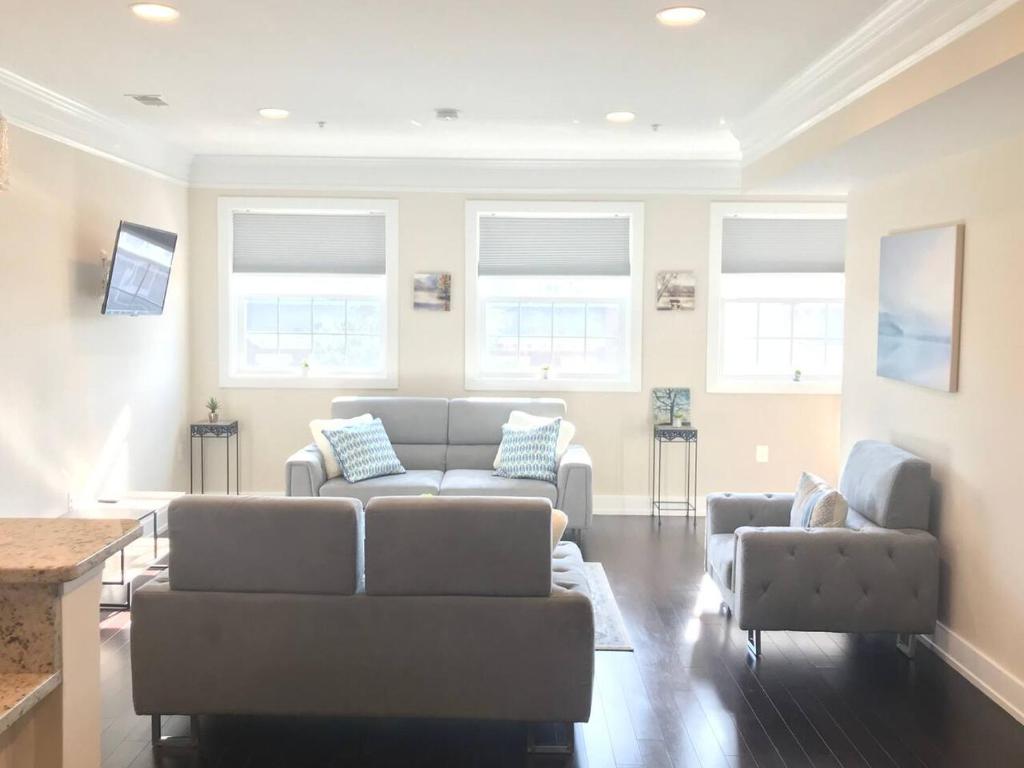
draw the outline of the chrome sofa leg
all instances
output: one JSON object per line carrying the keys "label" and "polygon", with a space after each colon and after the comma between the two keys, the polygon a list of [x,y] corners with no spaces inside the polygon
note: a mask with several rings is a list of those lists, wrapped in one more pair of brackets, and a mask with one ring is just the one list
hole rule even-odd
{"label": "chrome sofa leg", "polygon": [[151,739],[153,748],[164,753],[187,752],[193,752],[199,749],[200,728],[198,716],[189,716],[189,734],[182,736],[162,736],[161,715],[151,715]]}
{"label": "chrome sofa leg", "polygon": [[761,630],[747,630],[747,651],[755,657],[755,659],[760,658],[762,654],[761,635]]}
{"label": "chrome sofa leg", "polygon": [[[538,738],[537,730],[543,725],[550,727],[550,724],[529,723],[527,727],[527,753],[535,755],[549,755],[572,756],[575,751],[574,722],[555,723],[555,733],[551,733],[552,741],[546,741]],[[555,735],[559,729],[564,730],[564,739],[558,741]]]}
{"label": "chrome sofa leg", "polygon": [[917,634],[897,634],[896,641],[896,646],[899,651],[909,659],[913,659],[916,653],[917,639]]}

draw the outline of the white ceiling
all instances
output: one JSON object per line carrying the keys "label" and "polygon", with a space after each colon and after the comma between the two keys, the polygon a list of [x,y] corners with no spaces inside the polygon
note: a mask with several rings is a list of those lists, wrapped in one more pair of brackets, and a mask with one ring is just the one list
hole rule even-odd
{"label": "white ceiling", "polygon": [[[882,0],[702,0],[709,16],[691,29],[663,29],[653,17],[666,0],[274,0],[166,0],[181,10],[181,20],[169,25],[145,23],[128,12],[129,0],[0,0],[0,67],[193,154],[324,155],[346,157],[629,159],[739,159],[742,150],[727,125],[741,120],[887,4]],[[123,97],[127,93],[159,93],[171,104],[166,108],[147,108]],[[623,126],[607,125],[603,115],[610,110],[634,110],[637,122]],[[288,121],[265,121],[255,112],[266,105],[290,109]],[[433,120],[434,107],[458,107],[464,116],[452,124]]]}

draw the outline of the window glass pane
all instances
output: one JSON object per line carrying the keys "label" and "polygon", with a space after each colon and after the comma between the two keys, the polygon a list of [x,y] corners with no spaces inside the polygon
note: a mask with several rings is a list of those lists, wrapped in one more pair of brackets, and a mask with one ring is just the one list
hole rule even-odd
{"label": "window glass pane", "polygon": [[552,341],[550,337],[521,337],[519,347],[519,364],[529,370],[539,370],[542,366],[550,365],[551,357]]}
{"label": "window glass pane", "polygon": [[245,335],[244,365],[249,368],[262,368],[275,365],[277,350],[277,334],[264,334],[250,333]]}
{"label": "window glass pane", "polygon": [[740,338],[754,338],[757,334],[757,319],[758,305],[753,302],[727,301],[724,306],[724,317],[723,330],[727,339]]}
{"label": "window glass pane", "polygon": [[758,343],[758,367],[760,372],[770,374],[787,374],[792,372],[793,368],[791,358],[791,342],[787,340],[767,340],[761,339]]}
{"label": "window glass pane", "polygon": [[485,318],[486,334],[494,336],[517,336],[519,332],[519,308],[517,303],[505,303],[491,302],[486,305]]}
{"label": "window glass pane", "polygon": [[550,337],[552,332],[552,304],[527,304],[520,304],[520,335],[524,337]]}
{"label": "window glass pane", "polygon": [[372,371],[380,368],[382,363],[382,349],[381,338],[376,336],[349,335],[347,339],[346,359],[349,368],[356,371]]}
{"label": "window glass pane", "polygon": [[622,358],[621,345],[617,339],[594,338],[587,338],[586,353],[587,367],[590,372],[604,374],[613,374],[618,373],[625,367]]}
{"label": "window glass pane", "polygon": [[799,303],[794,306],[793,313],[793,336],[800,338],[824,338],[826,334],[826,305],[822,303]]}
{"label": "window glass pane", "polygon": [[726,338],[724,348],[724,366],[726,373],[733,375],[750,375],[757,372],[757,343],[755,339],[735,338]]}
{"label": "window glass pane", "polygon": [[279,301],[279,329],[281,333],[311,333],[311,300],[305,297],[301,298],[281,297]]}
{"label": "window glass pane", "polygon": [[313,337],[313,343],[310,364],[321,369],[340,370],[344,368],[346,347],[344,335],[318,335]]}
{"label": "window glass pane", "polygon": [[838,375],[842,373],[843,355],[843,347],[842,342],[829,341],[827,345],[825,371],[828,375]]}
{"label": "window glass pane", "polygon": [[308,334],[280,334],[278,346],[281,351],[293,351],[307,353],[311,351],[312,347],[312,336]]}
{"label": "window glass pane", "polygon": [[320,333],[341,333],[345,330],[346,312],[346,303],[343,299],[317,298],[313,300],[313,331]]}
{"label": "window glass pane", "polygon": [[485,369],[507,371],[516,369],[518,362],[518,337],[488,337],[486,341],[485,356]]}
{"label": "window glass pane", "polygon": [[586,330],[586,310],[584,304],[554,304],[554,335],[564,337],[584,337]]}
{"label": "window glass pane", "polygon": [[347,329],[349,333],[366,334],[380,334],[382,330],[382,317],[383,303],[379,301],[349,300],[347,304]]}
{"label": "window glass pane", "polygon": [[587,337],[616,338],[621,334],[620,315],[620,307],[615,304],[587,304]]}
{"label": "window glass pane", "polygon": [[827,316],[828,334],[828,338],[841,340],[843,336],[844,317],[842,304],[834,303],[828,305]]}
{"label": "window glass pane", "polygon": [[786,303],[774,303],[759,303],[759,337],[789,337],[791,332],[791,317],[792,313],[791,306]]}
{"label": "window glass pane", "polygon": [[581,372],[586,370],[586,347],[585,340],[581,338],[556,337],[553,341],[552,360],[551,365],[556,371],[569,372]]}
{"label": "window glass pane", "polygon": [[245,301],[245,329],[251,332],[276,333],[278,320],[277,311],[277,297],[268,298],[262,297],[247,297]]}
{"label": "window glass pane", "polygon": [[819,375],[824,372],[825,364],[826,345],[824,341],[795,340],[793,344],[793,368],[798,369],[805,374]]}

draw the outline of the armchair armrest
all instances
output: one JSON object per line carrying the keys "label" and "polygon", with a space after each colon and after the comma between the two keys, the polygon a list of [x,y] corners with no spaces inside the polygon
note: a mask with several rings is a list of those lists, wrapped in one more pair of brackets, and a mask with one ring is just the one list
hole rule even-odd
{"label": "armchair armrest", "polygon": [[929,533],[919,530],[816,528],[743,528],[736,531],[735,593],[737,618],[740,628],[761,630],[784,629],[807,631],[933,633],[937,616],[939,562],[937,540]]}
{"label": "armchair armrest", "polygon": [[777,494],[767,493],[715,493],[707,495],[707,525],[708,535],[732,533],[742,526],[789,526],[791,509],[796,494],[788,493]]}
{"label": "armchair armrest", "polygon": [[286,462],[286,496],[319,496],[320,487],[326,482],[327,477],[322,455],[316,445],[312,443],[291,455]]}
{"label": "armchair armrest", "polygon": [[589,454],[583,446],[573,443],[566,451],[558,462],[557,471],[557,494],[555,506],[569,516],[569,528],[585,528],[589,526],[592,518],[593,495],[592,484],[592,462]]}

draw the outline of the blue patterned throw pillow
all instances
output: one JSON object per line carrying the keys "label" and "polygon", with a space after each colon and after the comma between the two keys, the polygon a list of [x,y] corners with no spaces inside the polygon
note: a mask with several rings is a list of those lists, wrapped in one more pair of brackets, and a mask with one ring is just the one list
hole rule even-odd
{"label": "blue patterned throw pillow", "polygon": [[516,429],[507,424],[502,427],[502,439],[499,450],[500,461],[495,474],[501,477],[520,479],[535,479],[556,483],[556,449],[561,419],[556,418],[550,422],[538,427]]}
{"label": "blue patterned throw pillow", "polygon": [[820,478],[810,473],[802,473],[791,511],[791,527],[813,528],[824,527],[844,527],[848,512],[848,505],[844,497]]}
{"label": "blue patterned throw pillow", "polygon": [[346,480],[352,483],[375,477],[406,473],[404,468],[397,457],[380,419],[375,417],[371,422],[363,424],[355,424],[334,430],[323,430],[323,434],[328,441]]}

